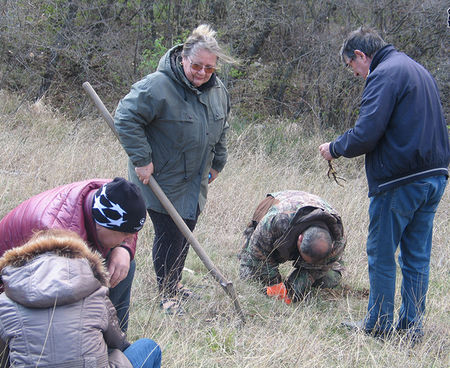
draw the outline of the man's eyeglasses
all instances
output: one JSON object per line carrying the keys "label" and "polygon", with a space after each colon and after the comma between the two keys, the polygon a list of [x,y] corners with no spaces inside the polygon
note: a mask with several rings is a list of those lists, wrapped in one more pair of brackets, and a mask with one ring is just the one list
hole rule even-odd
{"label": "man's eyeglasses", "polygon": [[190,63],[190,67],[195,71],[200,72],[203,68],[205,72],[206,73],[210,74],[215,72],[217,69],[216,67],[210,66],[205,66],[197,63],[193,63],[191,59],[189,57],[188,59]]}

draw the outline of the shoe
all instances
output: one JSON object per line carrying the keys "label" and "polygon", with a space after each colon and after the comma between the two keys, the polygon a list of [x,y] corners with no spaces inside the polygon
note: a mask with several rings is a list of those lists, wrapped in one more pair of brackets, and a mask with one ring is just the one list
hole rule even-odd
{"label": "shoe", "polygon": [[398,335],[403,339],[401,340],[408,342],[413,346],[422,342],[424,337],[424,334],[422,330],[407,329],[397,328],[396,331]]}
{"label": "shoe", "polygon": [[177,288],[177,296],[181,297],[182,300],[192,299],[196,300],[200,300],[200,296],[195,293],[180,283]]}
{"label": "shoe", "polygon": [[162,298],[161,302],[160,303],[160,307],[164,312],[165,314],[172,315],[181,316],[185,314],[184,309],[182,308],[180,300],[177,298],[172,298],[174,297],[170,298]]}
{"label": "shoe", "polygon": [[340,324],[344,327],[352,331],[359,332],[364,332],[364,333],[373,337],[380,338],[385,338],[389,337],[392,333],[393,332],[389,330],[369,329],[365,327],[365,323],[364,319],[359,321],[344,321]]}

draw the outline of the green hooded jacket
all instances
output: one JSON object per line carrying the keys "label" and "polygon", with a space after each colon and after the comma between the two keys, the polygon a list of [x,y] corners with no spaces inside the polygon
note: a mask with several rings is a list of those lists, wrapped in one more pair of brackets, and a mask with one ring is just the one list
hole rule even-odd
{"label": "green hooded jacket", "polygon": [[182,45],[176,45],[161,58],[157,71],[148,75],[143,79],[133,85],[130,92],[120,101],[115,114],[115,126],[120,137],[121,142],[129,157],[128,169],[130,181],[140,186],[148,208],[161,213],[167,213],[159,201],[148,186],[139,181],[134,168],[145,166],[153,161],[154,167],[154,177],[183,219],[196,219],[197,207],[202,210],[206,202],[208,186],[208,175],[211,167],[220,172],[227,161],[226,133],[229,127],[227,120],[230,109],[229,94],[222,82],[214,73],[208,82],[198,88],[192,85],[185,75],[181,63]]}

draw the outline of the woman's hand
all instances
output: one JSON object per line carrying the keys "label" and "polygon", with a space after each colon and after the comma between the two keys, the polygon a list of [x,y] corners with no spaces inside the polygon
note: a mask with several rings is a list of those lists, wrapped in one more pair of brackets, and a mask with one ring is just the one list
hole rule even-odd
{"label": "woman's hand", "polygon": [[208,184],[209,184],[217,178],[219,174],[219,172],[211,168],[209,173],[209,177]]}
{"label": "woman's hand", "polygon": [[147,185],[149,182],[150,177],[153,173],[154,171],[154,167],[152,161],[151,163],[145,166],[141,167],[135,167],[135,171],[137,175],[139,180],[144,184]]}

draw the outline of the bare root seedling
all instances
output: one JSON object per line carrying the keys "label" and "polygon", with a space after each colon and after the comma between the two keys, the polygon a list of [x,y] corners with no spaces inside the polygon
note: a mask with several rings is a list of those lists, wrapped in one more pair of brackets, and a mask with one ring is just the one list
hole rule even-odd
{"label": "bare root seedling", "polygon": [[328,160],[328,166],[329,168],[327,174],[328,178],[333,178],[334,180],[339,186],[344,187],[344,185],[343,184],[339,182],[339,180],[345,182],[346,182],[346,179],[342,177],[338,176],[336,171],[333,167],[331,161],[332,160]]}

